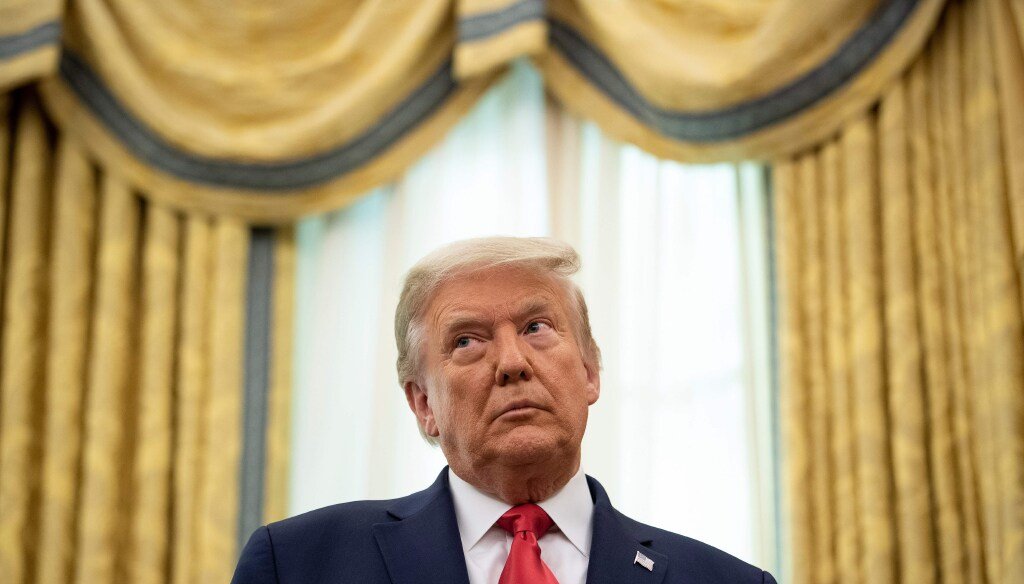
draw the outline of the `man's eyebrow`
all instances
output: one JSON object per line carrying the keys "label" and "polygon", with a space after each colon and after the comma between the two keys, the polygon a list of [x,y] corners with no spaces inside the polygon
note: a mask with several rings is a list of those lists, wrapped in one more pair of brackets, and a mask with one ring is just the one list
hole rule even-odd
{"label": "man's eyebrow", "polygon": [[[461,329],[470,328],[484,325],[491,319],[485,315],[469,312],[456,312],[443,318],[441,327],[442,337],[446,337]],[[522,301],[514,310],[513,317],[516,321],[523,320],[538,313],[550,311],[553,304],[551,300],[544,297],[531,297]]]}
{"label": "man's eyebrow", "polygon": [[470,313],[456,313],[449,318],[443,319],[443,324],[441,328],[442,332],[442,336],[446,337],[450,335],[455,331],[465,328],[469,328],[482,325],[486,319],[484,316]]}
{"label": "man's eyebrow", "polygon": [[545,312],[551,310],[553,302],[545,297],[531,297],[526,299],[516,308],[514,316],[516,320],[521,320],[527,317],[541,312]]}

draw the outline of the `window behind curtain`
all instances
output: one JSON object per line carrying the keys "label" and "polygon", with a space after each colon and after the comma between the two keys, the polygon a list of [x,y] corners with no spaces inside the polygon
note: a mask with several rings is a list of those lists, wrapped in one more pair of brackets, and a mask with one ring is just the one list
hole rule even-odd
{"label": "window behind curtain", "polygon": [[693,537],[778,573],[776,482],[771,390],[766,192],[762,168],[755,165],[690,166],[662,160],[607,138],[592,124],[582,123],[545,102],[541,80],[531,66],[520,62],[444,140],[393,185],[376,190],[346,210],[305,220],[300,226],[290,512],[295,513],[346,500],[399,497],[427,487],[445,463],[440,451],[423,443],[396,379],[393,317],[403,273],[424,254],[449,241],[483,235],[551,235],[568,241],[581,253],[584,267],[577,279],[588,299],[595,335],[604,355],[601,398],[592,409],[583,455],[584,470],[603,482],[616,508],[641,521]]}

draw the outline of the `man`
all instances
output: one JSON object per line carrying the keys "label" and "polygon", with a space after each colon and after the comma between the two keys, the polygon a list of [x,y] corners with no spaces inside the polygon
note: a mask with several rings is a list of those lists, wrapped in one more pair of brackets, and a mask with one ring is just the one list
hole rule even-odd
{"label": "man", "polygon": [[775,582],[771,575],[705,544],[633,521],[614,509],[600,484],[580,471],[581,445],[590,406],[600,397],[600,353],[593,338],[582,293],[568,278],[579,269],[579,257],[569,246],[553,240],[494,237],[457,242],[428,255],[409,271],[395,315],[399,379],[424,438],[440,447],[449,464],[427,490],[397,500],[344,503],[315,511],[257,529],[244,549],[233,580],[237,584],[345,583],[587,584],[762,584]]}

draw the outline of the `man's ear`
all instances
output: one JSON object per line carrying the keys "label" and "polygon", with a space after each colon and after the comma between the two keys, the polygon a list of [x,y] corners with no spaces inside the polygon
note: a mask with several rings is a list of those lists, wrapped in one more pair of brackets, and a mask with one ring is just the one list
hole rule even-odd
{"label": "man's ear", "polygon": [[592,364],[584,361],[584,365],[586,373],[586,385],[585,389],[588,401],[588,405],[593,405],[598,399],[600,395],[600,371],[599,367],[596,363]]}
{"label": "man's ear", "polygon": [[407,381],[404,386],[404,389],[409,407],[415,415],[422,430],[427,436],[438,437],[439,433],[427,394],[426,389],[415,381]]}

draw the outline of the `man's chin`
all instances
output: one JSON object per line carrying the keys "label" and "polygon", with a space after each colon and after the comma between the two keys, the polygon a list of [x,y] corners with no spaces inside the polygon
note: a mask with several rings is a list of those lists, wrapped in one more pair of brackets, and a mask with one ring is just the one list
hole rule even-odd
{"label": "man's chin", "polygon": [[512,466],[525,466],[549,461],[552,457],[559,456],[565,449],[567,445],[549,432],[542,429],[529,426],[520,426],[509,432],[500,443],[498,455],[505,465]]}

